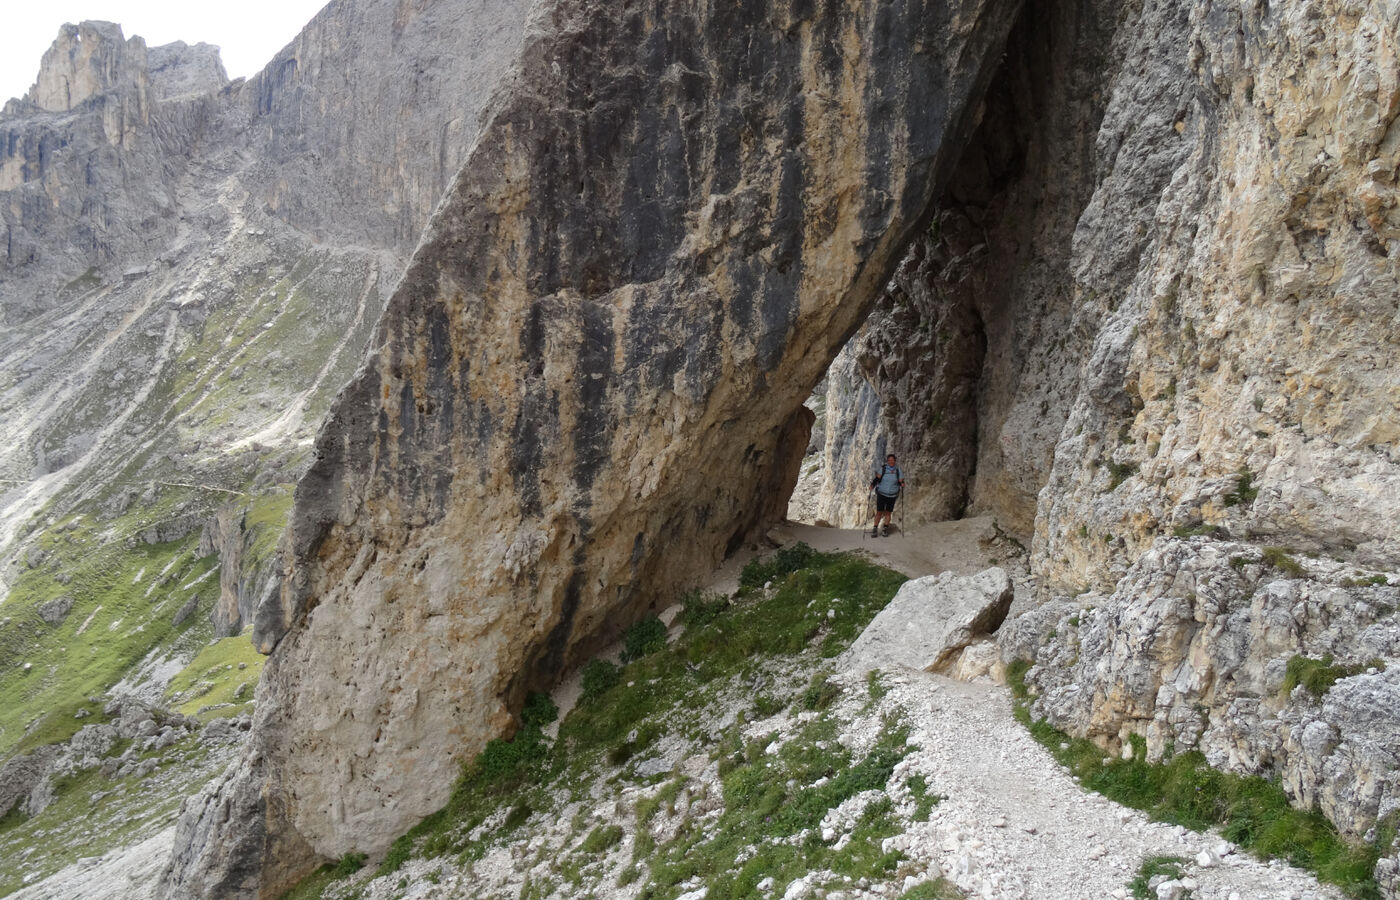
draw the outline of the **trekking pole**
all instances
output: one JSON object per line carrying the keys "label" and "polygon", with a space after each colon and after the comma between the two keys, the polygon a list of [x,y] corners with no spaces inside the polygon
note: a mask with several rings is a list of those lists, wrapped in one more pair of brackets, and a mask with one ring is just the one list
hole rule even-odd
{"label": "trekking pole", "polygon": [[[868,497],[868,504],[870,511],[870,521],[874,522],[874,516],[878,514],[876,511],[875,494],[873,487],[869,492]],[[864,544],[867,537],[867,533],[862,522],[861,529],[862,540]]]}
{"label": "trekking pole", "polygon": [[899,507],[900,515],[900,519],[898,528],[901,539],[906,538],[905,523],[905,509],[906,503],[903,496],[906,491],[905,487],[901,485],[900,492],[900,502]]}

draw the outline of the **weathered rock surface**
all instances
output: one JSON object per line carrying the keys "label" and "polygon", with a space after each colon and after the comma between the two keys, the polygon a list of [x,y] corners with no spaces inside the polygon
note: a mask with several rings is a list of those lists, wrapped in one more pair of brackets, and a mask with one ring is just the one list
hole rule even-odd
{"label": "weathered rock surface", "polygon": [[29,798],[38,786],[46,780],[54,759],[59,751],[54,747],[43,747],[31,753],[13,756],[0,766],[0,817],[7,815],[18,805],[23,809]]}
{"label": "weathered rock surface", "polygon": [[1014,595],[1011,579],[1005,570],[994,567],[972,576],[957,576],[950,572],[910,580],[903,585],[888,606],[879,613],[837,662],[842,668],[860,672],[882,667],[899,666],[934,672],[947,672],[963,650],[977,639],[995,632],[1008,615]]}
{"label": "weathered rock surface", "polygon": [[879,423],[880,407],[878,397],[859,369],[852,348],[858,337],[840,351],[826,373],[825,418],[819,461],[809,518],[824,520],[836,527],[868,526],[872,520],[873,506],[868,496],[870,480],[886,456],[887,443]]}
{"label": "weathered rock surface", "polygon": [[[1400,697],[1400,623],[1395,616],[1400,588],[1373,585],[1347,586],[1353,569],[1331,561],[1299,560],[1307,574],[1296,578],[1270,567],[1256,547],[1229,542],[1165,540],[1146,552],[1112,594],[1059,620],[1056,637],[1041,647],[1027,679],[1040,693],[1033,712],[1116,751],[1134,734],[1144,736],[1149,757],[1157,758],[1167,749],[1199,748],[1214,766],[1243,773],[1275,775],[1299,806],[1320,808],[1345,834],[1360,838],[1382,817],[1400,809],[1400,743],[1394,720]],[[1287,662],[1299,656],[1356,668],[1317,700],[1304,686],[1283,693]]]}
{"label": "weathered rock surface", "polygon": [[219,562],[219,597],[214,605],[212,615],[216,636],[238,635],[251,620],[259,604],[267,600],[279,587],[278,561],[270,555],[260,555],[255,552],[259,544],[270,545],[275,538],[249,528],[245,507],[229,504],[221,507],[204,524],[199,551],[203,556],[217,555]]}
{"label": "weathered rock surface", "polygon": [[317,443],[318,459],[299,488],[281,602],[258,610],[256,641],[275,650],[260,686],[253,743],[246,769],[186,813],[180,834],[197,840],[168,872],[167,891],[208,895],[252,888],[274,895],[321,858],[379,848],[446,799],[458,764],[509,726],[511,705],[701,573],[763,523],[759,498],[790,488],[811,415],[797,410],[888,276],[971,125],[970,104],[983,88],[1014,11],[1012,3],[868,4],[818,11],[776,3],[733,14],[559,2],[539,9],[514,83],[501,97],[379,325],[371,358],[340,398]]}
{"label": "weathered rock surface", "polygon": [[[1394,605],[1377,608],[1344,576],[1308,561],[1316,583],[1221,568],[1221,552],[1257,561],[1268,544],[1391,571],[1397,569],[1397,386],[1397,167],[1400,163],[1400,71],[1394,2],[1312,2],[1227,9],[1207,3],[1048,3],[1026,8],[986,104],[981,126],[942,196],[934,229],[903,265],[918,288],[897,279],[848,350],[877,395],[881,414],[855,434],[838,432],[828,403],[827,445],[888,443],[922,487],[946,478],[926,502],[911,492],[914,514],[941,514],[956,496],[1033,542],[1033,566],[1049,605],[1007,625],[999,640],[1004,660],[1041,655],[1034,679],[1048,690],[1039,708],[1062,726],[1114,746],[1128,733],[1145,733],[1154,748],[1200,746],[1218,766],[1281,776],[1299,804],[1320,803],[1344,831],[1360,835],[1385,805],[1400,739],[1387,675],[1347,678],[1319,705],[1273,696],[1291,655],[1329,653],[1350,664],[1389,654]],[[948,333],[980,328],[987,350],[970,398],[945,375],[975,341],[940,345],[936,325],[951,321]],[[1212,599],[1164,600],[1149,574],[1212,583]],[[971,476],[939,450],[966,441],[975,420],[976,463]],[[1174,532],[1208,532],[1254,544],[1156,544]],[[1250,620],[1232,589],[1255,599]],[[851,501],[834,490],[828,517]],[[843,466],[826,463],[832,486]]]}
{"label": "weathered rock surface", "polygon": [[848,511],[862,502],[867,481],[840,481],[849,443],[860,447],[859,468],[864,474],[885,449],[897,453],[909,479],[905,513],[914,521],[968,514],[992,514],[1008,531],[1026,537],[1033,533],[1038,492],[1046,482],[1060,432],[1078,390],[1083,359],[1098,326],[1101,305],[1092,291],[1075,290],[1073,255],[1076,222],[1092,194],[1101,171],[1093,147],[1108,97],[1107,87],[1127,49],[1114,34],[1124,16],[1119,3],[1056,2],[1027,5],[1009,39],[1006,56],[985,100],[978,127],[936,203],[937,213],[932,228],[915,242],[868,321],[842,354],[857,363],[861,413],[853,432],[828,427],[828,477],[818,515],[850,524]]}
{"label": "weathered rock surface", "polygon": [[[1400,277],[1395,242],[1400,236],[1392,186],[1400,159],[1400,82],[1393,2],[1319,2],[1221,11],[1204,6],[1149,8],[1124,36],[1143,67],[1119,75],[1097,142],[1102,178],[1075,231],[1075,289],[1111,298],[1042,498],[1035,538],[1037,572],[1055,586],[1111,585],[1160,533],[1201,522],[1297,549],[1350,555],[1360,562],[1392,568],[1400,564],[1400,505],[1376,501],[1400,487],[1394,412],[1400,394],[1392,376],[1400,332],[1395,303]],[[1240,471],[1252,473],[1252,493],[1237,494]]]}

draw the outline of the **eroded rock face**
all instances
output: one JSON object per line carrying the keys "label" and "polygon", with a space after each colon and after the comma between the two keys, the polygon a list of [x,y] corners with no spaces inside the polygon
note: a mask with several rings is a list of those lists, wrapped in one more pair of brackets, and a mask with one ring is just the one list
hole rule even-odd
{"label": "eroded rock face", "polygon": [[[1393,2],[1316,2],[1223,11],[1200,4],[1169,10],[1147,6],[1131,31],[1132,57],[1146,60],[1142,75],[1120,74],[1098,140],[1099,165],[1106,171],[1075,232],[1075,288],[1110,295],[1110,309],[1088,358],[1083,389],[1064,431],[1036,521],[1037,572],[1056,586],[1111,585],[1160,533],[1204,522],[1294,548],[1345,555],[1390,569],[1400,565],[1400,506],[1384,501],[1400,486],[1394,369],[1400,326],[1395,314],[1400,224],[1392,190],[1400,160],[1400,81]],[[1253,495],[1235,496],[1241,471],[1251,473]]]}
{"label": "eroded rock face", "polygon": [[[369,361],[340,398],[317,443],[318,459],[300,487],[290,535],[291,557],[280,602],[258,611],[256,639],[274,652],[259,689],[257,722],[247,768],[215,798],[186,814],[182,835],[210,835],[223,811],[234,811],[232,833],[194,847],[168,872],[167,889],[176,894],[228,891],[233,871],[261,867],[260,891],[274,895],[323,856],[379,848],[446,799],[458,764],[511,725],[511,704],[709,568],[775,510],[761,498],[794,478],[810,418],[798,408],[889,275],[970,126],[969,105],[985,85],[1016,4],[961,2],[847,4],[818,10],[779,2],[721,14],[645,5],[625,10],[569,0],[538,9],[515,82],[502,96],[381,321]],[[217,858],[230,845],[262,849],[261,860]]]}
{"label": "eroded rock face", "polygon": [[[1155,759],[1168,749],[1199,748],[1213,766],[1242,773],[1275,775],[1300,806],[1317,806],[1346,834],[1359,838],[1381,818],[1400,807],[1400,748],[1395,727],[1400,670],[1366,671],[1376,661],[1400,659],[1399,588],[1356,583],[1351,567],[1330,561],[1298,559],[1300,578],[1277,570],[1257,546],[1228,542],[1165,539],[1144,554],[1110,596],[1085,595],[1085,609],[1060,609],[1054,637],[1039,649],[1027,681],[1040,692],[1032,711],[1115,752],[1134,734],[1145,736],[1148,756]],[[1287,662],[1297,655],[1354,667],[1357,673],[1338,682],[1318,700],[1303,686],[1284,693]]]}
{"label": "eroded rock face", "polygon": [[[912,247],[869,319],[846,350],[873,396],[848,435],[830,426],[826,436],[829,455],[862,450],[861,468],[869,468],[871,446],[896,452],[910,478],[905,511],[914,521],[990,513],[1007,531],[1027,537],[1033,533],[1038,492],[1047,480],[1057,441],[1079,387],[1083,358],[1098,327],[1100,306],[1090,294],[1076,294],[1071,256],[1076,222],[1098,183],[1093,143],[1108,97],[1105,89],[1126,49],[1113,35],[1122,15],[1121,4],[1085,1],[1028,4],[1010,37],[1004,61],[984,102],[979,125],[936,203],[936,220]],[[842,478],[844,457],[826,461],[820,516],[852,525],[848,511],[860,503],[863,486]]]}

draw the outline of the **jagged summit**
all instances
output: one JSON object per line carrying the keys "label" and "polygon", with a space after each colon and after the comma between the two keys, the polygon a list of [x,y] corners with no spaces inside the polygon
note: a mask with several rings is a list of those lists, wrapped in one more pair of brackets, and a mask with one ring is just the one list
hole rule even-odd
{"label": "jagged summit", "polygon": [[6,104],[4,117],[20,116],[28,107],[50,112],[68,112],[95,98],[109,94],[128,95],[143,103],[217,92],[229,82],[216,46],[205,43],[189,45],[181,41],[149,48],[141,36],[126,37],[119,23],[88,19],[78,24],[64,23],[51,47],[44,54],[36,80],[24,97]]}

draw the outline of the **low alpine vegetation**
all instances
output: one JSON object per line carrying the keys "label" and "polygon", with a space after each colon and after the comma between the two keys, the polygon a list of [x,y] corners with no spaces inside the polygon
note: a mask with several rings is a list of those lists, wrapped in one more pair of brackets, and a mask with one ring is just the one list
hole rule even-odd
{"label": "low alpine vegetation", "polygon": [[1262,859],[1280,859],[1315,872],[1319,879],[1340,886],[1349,896],[1370,900],[1380,896],[1373,874],[1375,862],[1395,845],[1395,827],[1379,828],[1376,842],[1359,846],[1346,841],[1320,812],[1294,809],[1280,786],[1264,778],[1241,776],[1213,769],[1199,752],[1175,754],[1159,763],[1147,762],[1145,740],[1134,735],[1132,759],[1105,759],[1102,749],[1088,740],[1073,738],[1044,721],[1031,718],[1029,693],[1025,678],[1031,664],[1023,660],[1008,666],[1007,678],[1016,702],[1015,716],[1043,746],[1087,787],[1121,804],[1146,812],[1155,819],[1202,831],[1219,825],[1222,835]]}
{"label": "low alpine vegetation", "polygon": [[[822,662],[843,651],[896,592],[905,577],[848,554],[822,554],[800,544],[747,565],[735,598],[697,591],[682,597],[683,633],[668,644],[664,623],[653,617],[636,624],[624,634],[621,665],[598,659],[583,667],[579,703],[565,716],[553,741],[545,733],[559,712],[546,695],[530,695],[513,737],[493,741],[464,769],[447,805],[397,840],[377,868],[375,877],[393,875],[411,860],[440,858],[467,867],[496,847],[544,829],[566,827],[571,835],[562,847],[540,848],[536,871],[512,896],[545,897],[564,885],[581,889],[606,877],[637,884],[647,900],[671,900],[703,881],[712,900],[759,896],[755,887],[762,878],[791,879],[820,871],[838,879],[893,877],[903,856],[880,848],[912,812],[926,817],[937,799],[923,780],[908,785],[914,800],[900,814],[886,792],[897,763],[913,750],[901,722],[873,720],[879,736],[871,747],[853,751],[837,740],[839,715],[878,715],[862,696],[843,704],[841,688]],[[297,887],[296,897],[343,896],[343,867],[329,866]],[[840,847],[821,836],[824,816],[844,802],[858,809]],[[685,768],[658,761],[669,756],[704,761]],[[625,818],[599,813],[625,804],[633,806]],[[703,824],[695,818],[700,807],[715,810]],[[871,697],[884,694],[878,680],[871,682]],[[718,783],[696,776],[708,768]]]}

